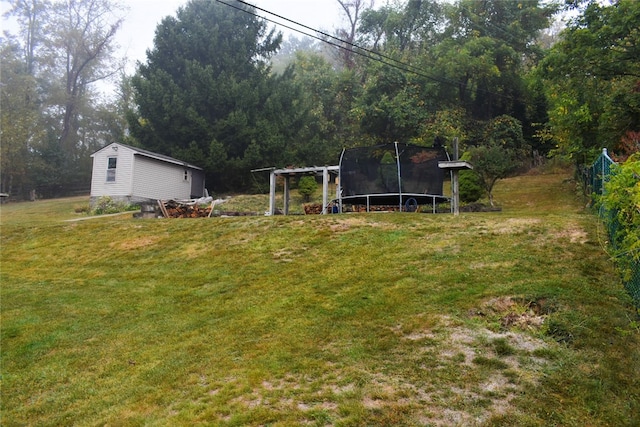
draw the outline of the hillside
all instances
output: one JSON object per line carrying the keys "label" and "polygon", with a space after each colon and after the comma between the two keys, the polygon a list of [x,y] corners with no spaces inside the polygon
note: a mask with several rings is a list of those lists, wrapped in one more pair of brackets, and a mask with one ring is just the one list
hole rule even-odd
{"label": "hillside", "polygon": [[602,232],[597,219],[585,210],[567,173],[519,177],[499,182],[494,194],[503,212],[464,214],[365,214],[314,216],[215,218],[184,220],[134,220],[128,215],[73,222],[79,198],[2,206],[1,304],[2,312],[2,425],[302,425],[408,425],[461,426],[640,425],[640,332],[638,318],[604,250]]}

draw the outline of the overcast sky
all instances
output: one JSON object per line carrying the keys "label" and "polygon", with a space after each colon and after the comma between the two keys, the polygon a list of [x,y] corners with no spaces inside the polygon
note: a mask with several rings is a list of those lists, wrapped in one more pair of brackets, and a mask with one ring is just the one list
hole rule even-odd
{"label": "overcast sky", "polygon": [[[136,61],[142,61],[146,60],[145,51],[153,46],[153,39],[156,26],[163,18],[169,15],[174,16],[178,8],[186,4],[188,0],[129,0],[126,4],[130,8],[118,36],[118,41],[130,64],[131,70]],[[331,31],[339,25],[343,16],[336,0],[248,0],[258,7],[306,25],[313,28]],[[292,32],[279,26],[278,29],[287,34]],[[276,17],[259,12],[271,19],[278,21]],[[235,0],[224,0],[233,4]]]}
{"label": "overcast sky", "polygon": [[[135,70],[136,61],[144,62],[146,58],[146,51],[153,47],[153,40],[156,27],[165,16],[175,16],[177,9],[186,4],[189,0],[128,0],[120,2],[128,8],[121,28],[116,36],[116,41],[120,48],[118,56],[126,59],[127,64],[126,69],[128,74],[132,74]],[[332,32],[342,22],[343,16],[336,0],[246,0],[250,3],[260,8],[316,29]],[[16,29],[15,23],[7,22],[3,17],[2,22],[3,30],[7,29],[14,33]],[[0,4],[0,12],[4,13],[11,6],[3,0]],[[285,38],[293,32],[282,27],[277,28],[285,34]],[[279,21],[277,17],[260,12],[258,13],[275,21]],[[103,88],[103,92],[109,93],[112,88]],[[233,4],[236,0],[224,0]],[[269,27],[275,25],[268,22]]]}

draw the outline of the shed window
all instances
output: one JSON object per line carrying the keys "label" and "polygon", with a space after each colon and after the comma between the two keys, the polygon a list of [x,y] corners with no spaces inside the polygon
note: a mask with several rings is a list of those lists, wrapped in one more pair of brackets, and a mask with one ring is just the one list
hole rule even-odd
{"label": "shed window", "polygon": [[109,182],[115,182],[116,174],[117,158],[115,157],[109,157],[108,160],[108,164],[106,181]]}
{"label": "shed window", "polygon": [[184,171],[184,181],[188,181],[189,179],[188,171],[186,168]]}

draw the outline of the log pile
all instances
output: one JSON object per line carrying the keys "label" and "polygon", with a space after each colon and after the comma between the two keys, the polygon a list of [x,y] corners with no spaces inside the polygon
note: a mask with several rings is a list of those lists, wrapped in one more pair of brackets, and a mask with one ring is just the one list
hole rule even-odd
{"label": "log pile", "polygon": [[323,208],[322,204],[312,203],[308,203],[303,206],[305,214],[308,215],[321,214],[323,209]]}
{"label": "log pile", "polygon": [[[401,209],[396,205],[392,206],[386,205],[369,205],[369,212],[397,212]],[[352,205],[350,212],[367,213],[367,205]]]}
{"label": "log pile", "polygon": [[167,201],[159,200],[158,205],[163,217],[168,218],[200,218],[217,216],[215,217],[240,216],[255,216],[258,214],[254,212],[219,211],[215,210],[216,202],[215,200],[208,205],[201,203],[197,200],[182,201],[170,200]]}
{"label": "log pile", "polygon": [[207,206],[200,205],[196,203],[184,203],[173,200],[165,201],[160,200],[158,203],[162,212],[164,217],[169,218],[197,218],[210,217],[213,207],[213,202],[211,205]]}
{"label": "log pile", "polygon": [[[400,210],[399,206],[395,205],[373,205],[369,207],[369,211],[372,212],[396,212],[400,211]],[[366,206],[361,206],[361,209],[364,209],[364,212],[366,212]]]}

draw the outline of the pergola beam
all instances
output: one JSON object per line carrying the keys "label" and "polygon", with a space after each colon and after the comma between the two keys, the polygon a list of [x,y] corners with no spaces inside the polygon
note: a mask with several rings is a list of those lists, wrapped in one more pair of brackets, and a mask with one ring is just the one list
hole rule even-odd
{"label": "pergola beam", "polygon": [[284,209],[283,211],[285,215],[289,213],[290,185],[290,178],[296,176],[313,175],[317,176],[321,174],[323,178],[323,208],[322,213],[326,215],[329,198],[329,176],[331,172],[335,173],[339,173],[339,166],[325,166],[321,167],[290,168],[282,169],[270,169],[270,188],[269,211],[269,215],[275,215],[276,209],[276,180],[278,176],[284,176]]}

